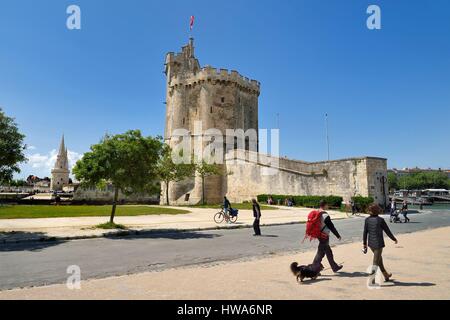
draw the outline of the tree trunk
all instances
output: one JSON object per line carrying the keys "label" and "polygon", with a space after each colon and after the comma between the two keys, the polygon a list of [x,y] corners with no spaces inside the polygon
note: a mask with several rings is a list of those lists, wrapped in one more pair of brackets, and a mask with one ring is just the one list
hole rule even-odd
{"label": "tree trunk", "polygon": [[118,200],[119,188],[115,187],[114,194],[113,205],[110,219],[110,223],[112,224],[114,223],[114,219],[116,211],[117,202]]}
{"label": "tree trunk", "polygon": [[205,199],[205,178],[203,174],[202,177],[202,204],[204,205],[206,204]]}
{"label": "tree trunk", "polygon": [[169,203],[169,181],[166,181],[166,204],[167,206],[171,205]]}

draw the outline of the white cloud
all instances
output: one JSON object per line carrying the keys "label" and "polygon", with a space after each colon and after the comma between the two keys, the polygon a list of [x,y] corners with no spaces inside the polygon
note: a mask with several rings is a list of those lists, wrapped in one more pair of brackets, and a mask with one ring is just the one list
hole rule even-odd
{"label": "white cloud", "polygon": [[[35,153],[26,155],[28,161],[27,165],[38,172],[47,176],[50,175],[56,161],[57,153],[56,149],[54,149],[46,154]],[[77,161],[81,159],[83,155],[77,152],[70,150],[68,150],[69,167],[71,171],[73,167],[74,167]]]}
{"label": "white cloud", "polygon": [[27,146],[27,150],[31,150],[32,152],[32,150],[36,150],[36,147],[31,145],[29,146]]}

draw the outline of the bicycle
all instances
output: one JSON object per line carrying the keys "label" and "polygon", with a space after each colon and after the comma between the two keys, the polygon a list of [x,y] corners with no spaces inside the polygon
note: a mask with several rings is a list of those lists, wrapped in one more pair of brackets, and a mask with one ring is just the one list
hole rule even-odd
{"label": "bicycle", "polygon": [[228,223],[236,223],[238,219],[238,215],[230,215],[227,210],[226,210],[222,207],[221,211],[215,214],[214,217],[214,221],[218,224],[223,223],[221,222],[225,221]]}

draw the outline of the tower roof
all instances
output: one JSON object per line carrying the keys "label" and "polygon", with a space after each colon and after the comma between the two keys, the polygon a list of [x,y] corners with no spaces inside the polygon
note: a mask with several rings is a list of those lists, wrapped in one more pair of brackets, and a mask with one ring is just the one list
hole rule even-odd
{"label": "tower roof", "polygon": [[65,145],[65,141],[64,136],[63,134],[60,145],[59,150],[55,164],[54,169],[61,170],[69,170],[68,157],[67,149]]}
{"label": "tower roof", "polygon": [[63,133],[61,141],[58,155],[61,156],[65,154],[66,154],[66,150],[64,138],[64,134]]}

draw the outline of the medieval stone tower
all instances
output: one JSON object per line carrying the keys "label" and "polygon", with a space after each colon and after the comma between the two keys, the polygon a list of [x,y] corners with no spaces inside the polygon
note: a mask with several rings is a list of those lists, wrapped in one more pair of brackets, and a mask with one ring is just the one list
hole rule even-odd
{"label": "medieval stone tower", "polygon": [[[260,92],[260,83],[242,76],[236,71],[229,71],[225,69],[216,69],[209,66],[202,67],[194,54],[194,41],[191,37],[188,44],[183,47],[181,53],[170,52],[166,55],[165,66],[165,73],[167,77],[166,102],[166,114],[165,139],[166,143],[173,147],[175,143],[173,137],[174,129],[185,129],[189,131],[191,139],[195,138],[196,131],[194,126],[201,123],[202,132],[213,128],[221,131],[226,142],[226,129],[241,129],[245,131],[252,129],[258,130],[258,100]],[[201,178],[197,177],[182,182],[174,183],[169,187],[169,197],[171,202],[175,204],[194,204],[201,201],[202,193]],[[211,176],[206,179],[205,184],[206,191],[205,200],[209,203],[216,203],[221,201],[227,192],[227,176]],[[166,192],[162,192],[163,198]]]}
{"label": "medieval stone tower", "polygon": [[63,135],[54,168],[51,172],[52,176],[51,181],[51,191],[62,191],[63,187],[69,185],[69,177],[70,173],[68,161],[67,149],[65,146],[64,136]]}

